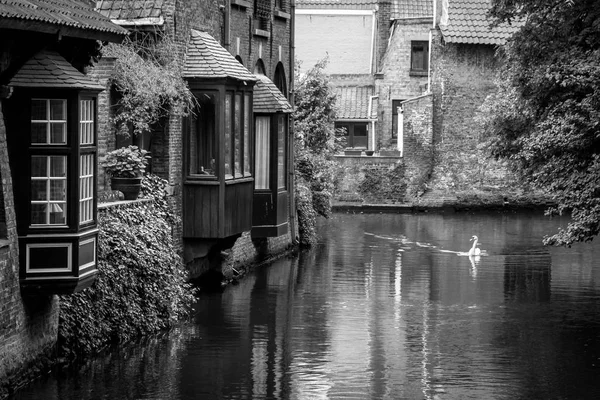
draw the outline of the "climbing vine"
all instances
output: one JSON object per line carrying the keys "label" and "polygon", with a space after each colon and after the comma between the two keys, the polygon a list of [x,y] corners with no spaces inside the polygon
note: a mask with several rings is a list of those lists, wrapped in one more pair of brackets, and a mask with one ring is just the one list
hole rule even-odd
{"label": "climbing vine", "polygon": [[165,36],[148,40],[134,40],[128,39],[120,45],[110,45],[104,55],[115,57],[116,61],[111,80],[118,95],[113,121],[119,132],[138,134],[149,131],[154,123],[171,113],[180,116],[186,115],[196,101],[182,76],[182,65],[178,62],[177,47],[170,37]]}

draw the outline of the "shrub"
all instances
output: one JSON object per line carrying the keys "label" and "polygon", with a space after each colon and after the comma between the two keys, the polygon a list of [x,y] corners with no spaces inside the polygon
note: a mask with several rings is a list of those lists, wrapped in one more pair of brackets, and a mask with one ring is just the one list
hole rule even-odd
{"label": "shrub", "polygon": [[105,159],[101,164],[107,174],[112,177],[125,178],[133,178],[140,177],[144,174],[147,164],[149,156],[148,151],[141,149],[131,144],[130,146],[124,147],[108,152]]}
{"label": "shrub", "polygon": [[[187,316],[194,299],[194,289],[186,282],[187,276],[180,258],[175,250],[170,225],[162,207],[166,192],[156,190],[151,195],[163,200],[150,203],[141,203],[125,208],[110,208],[99,215],[98,277],[91,287],[79,293],[62,297],[59,318],[59,353],[70,358],[95,352],[111,343],[129,341],[139,336],[168,328]],[[159,181],[154,178],[153,182],[157,187]],[[151,185],[146,184],[146,191]]]}
{"label": "shrub", "polygon": [[316,217],[317,215],[313,205],[312,193],[305,181],[298,180],[295,188],[296,204],[298,219],[298,225],[300,246],[304,247],[308,247],[316,243],[317,239],[316,228]]}
{"label": "shrub", "polygon": [[407,183],[404,174],[404,166],[400,163],[391,168],[382,168],[378,166],[364,168],[364,179],[359,183],[358,188],[359,193],[365,197],[377,201],[384,201],[388,200],[397,201],[403,201],[406,194]]}

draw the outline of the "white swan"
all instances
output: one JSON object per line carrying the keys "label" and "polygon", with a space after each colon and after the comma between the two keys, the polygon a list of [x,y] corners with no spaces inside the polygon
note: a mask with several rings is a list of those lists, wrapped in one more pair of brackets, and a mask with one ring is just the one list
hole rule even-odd
{"label": "white swan", "polygon": [[478,237],[474,235],[473,235],[470,241],[472,240],[473,242],[473,244],[471,248],[468,253],[469,256],[477,256],[481,254],[481,250],[480,249],[476,247],[478,242]]}

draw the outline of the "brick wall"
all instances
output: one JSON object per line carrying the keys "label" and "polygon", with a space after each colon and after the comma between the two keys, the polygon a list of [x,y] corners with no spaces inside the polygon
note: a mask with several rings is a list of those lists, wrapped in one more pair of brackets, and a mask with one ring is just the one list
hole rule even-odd
{"label": "brick wall", "polygon": [[7,394],[8,387],[13,387],[26,380],[28,367],[34,364],[41,354],[49,353],[55,344],[58,326],[58,301],[56,296],[48,297],[22,297],[20,292],[16,218],[12,185],[3,113],[0,105],[0,171],[6,227],[7,238],[0,241],[0,398]]}
{"label": "brick wall", "polygon": [[433,166],[433,97],[430,93],[410,100],[403,103],[403,116],[404,120],[403,129],[403,154],[404,162],[406,167],[405,174],[408,184],[408,193],[413,195],[415,191],[421,190],[420,186],[428,180],[431,174]]}
{"label": "brick wall", "polygon": [[395,22],[394,32],[382,61],[381,73],[375,81],[376,92],[379,96],[377,135],[378,140],[377,148],[395,148],[396,139],[392,137],[392,100],[405,100],[422,95],[427,91],[427,84],[428,78],[424,76],[411,76],[410,72],[411,58],[411,40],[428,40],[431,27],[431,19],[417,19],[415,20],[399,20]]}
{"label": "brick wall", "polygon": [[433,94],[434,133],[436,164],[433,173],[432,187],[454,191],[483,186],[499,186],[508,185],[509,173],[503,164],[488,158],[485,152],[479,145],[483,143],[482,128],[477,118],[479,108],[487,96],[495,90],[494,80],[500,64],[495,56],[495,47],[488,45],[443,43],[440,32],[436,30],[433,39],[431,90]]}

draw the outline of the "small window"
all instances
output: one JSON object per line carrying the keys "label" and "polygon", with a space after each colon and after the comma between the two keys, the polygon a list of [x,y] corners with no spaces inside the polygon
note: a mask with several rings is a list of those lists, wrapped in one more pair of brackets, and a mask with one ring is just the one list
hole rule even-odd
{"label": "small window", "polygon": [[286,10],[287,2],[287,0],[275,0],[275,8],[279,10],[284,11]]}
{"label": "small window", "polygon": [[286,133],[287,129],[287,115],[278,115],[278,135],[277,139],[278,151],[278,165],[277,163],[278,169],[277,173],[278,181],[278,189],[286,189],[286,151],[287,137]]}
{"label": "small window", "polygon": [[262,116],[258,116],[256,119],[256,139],[255,158],[256,162],[255,175],[255,189],[267,190],[270,189],[269,179],[270,181],[271,144],[270,121],[270,117]]}
{"label": "small window", "polygon": [[45,145],[49,144],[54,145],[62,145],[66,144],[67,128],[67,122],[66,118],[67,106],[66,100],[58,99],[32,99],[31,122],[31,143],[34,145],[38,144]]}
{"label": "small window", "polygon": [[368,130],[367,123],[352,123],[348,122],[344,123],[337,123],[336,121],[335,126],[336,129],[342,129],[344,137],[340,139],[342,139],[342,147],[344,143],[347,148],[368,148]]}
{"label": "small window", "polygon": [[251,107],[251,97],[249,93],[245,93],[244,98],[244,132],[243,136],[244,154],[244,176],[251,176],[251,159],[250,152],[251,148],[250,135],[250,129]]}
{"label": "small window", "polygon": [[429,52],[429,45],[428,41],[411,41],[411,67],[410,71],[411,75],[426,76],[428,72]]}
{"label": "small window", "polygon": [[66,210],[67,198],[67,156],[31,156],[31,226],[48,225],[65,225],[67,212]]}

